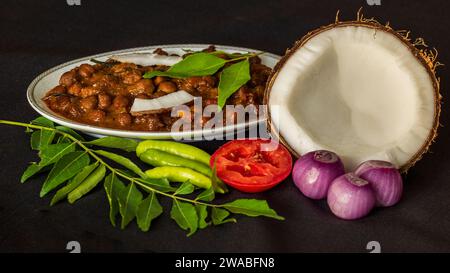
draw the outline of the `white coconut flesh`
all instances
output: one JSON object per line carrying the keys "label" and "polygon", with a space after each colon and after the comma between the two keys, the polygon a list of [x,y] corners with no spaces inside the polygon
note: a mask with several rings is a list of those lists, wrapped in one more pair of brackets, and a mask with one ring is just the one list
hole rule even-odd
{"label": "white coconut flesh", "polygon": [[398,167],[404,166],[421,150],[429,138],[434,126],[436,98],[432,79],[427,70],[407,46],[394,34],[364,26],[342,26],[332,28],[316,34],[300,47],[286,60],[273,81],[268,102],[273,125],[291,148],[300,155],[315,150],[324,149],[334,151],[340,155],[347,169],[351,170],[363,161],[372,159],[389,161]]}

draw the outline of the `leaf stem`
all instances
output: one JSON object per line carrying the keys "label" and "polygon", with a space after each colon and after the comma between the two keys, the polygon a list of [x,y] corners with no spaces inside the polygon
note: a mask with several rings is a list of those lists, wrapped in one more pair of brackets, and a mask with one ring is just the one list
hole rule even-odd
{"label": "leaf stem", "polygon": [[246,59],[248,59],[251,57],[247,56],[241,56],[243,57],[233,58],[235,59],[230,59],[225,61],[226,63],[238,61]]}

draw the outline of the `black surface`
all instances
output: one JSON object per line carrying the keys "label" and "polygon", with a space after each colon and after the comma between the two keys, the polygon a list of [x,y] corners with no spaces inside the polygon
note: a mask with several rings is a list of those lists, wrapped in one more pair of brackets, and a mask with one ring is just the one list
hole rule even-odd
{"label": "black surface", "polygon": [[[254,197],[268,198],[270,205],[287,219],[283,222],[260,218],[239,217],[239,223],[203,230],[188,239],[169,217],[167,208],[164,215],[154,222],[150,233],[141,233],[134,223],[123,231],[110,225],[108,218],[108,206],[104,192],[100,189],[72,206],[65,203],[49,208],[49,198],[39,198],[39,190],[45,177],[40,176],[21,186],[19,178],[29,161],[36,160],[36,154],[29,149],[28,138],[21,128],[1,126],[0,144],[0,251],[41,252],[53,251],[65,252],[66,242],[73,240],[79,241],[84,252],[108,251],[181,252],[267,252],[271,251],[294,252],[366,252],[366,243],[373,240],[381,242],[383,252],[450,252],[450,171],[449,121],[445,98],[439,136],[431,151],[407,174],[404,196],[400,204],[392,208],[377,210],[362,220],[351,222],[339,220],[331,215],[324,203],[309,200],[301,195],[289,180],[272,190]],[[366,16],[374,16],[382,22],[389,21],[395,28],[412,30],[413,36],[421,36],[440,50],[440,61],[449,64],[448,1],[381,1],[382,6],[369,6],[363,1],[232,1],[105,1],[81,0],[81,6],[68,6],[65,0],[49,1],[3,1],[0,5],[0,88],[2,95],[0,99],[1,119],[28,121],[37,116],[25,99],[26,88],[32,79],[45,70],[66,61],[88,55],[112,50],[151,45],[177,43],[209,43],[249,47],[280,54],[308,31],[333,21],[337,9],[341,9],[341,18],[354,19],[358,8],[363,5]],[[198,146],[212,152],[222,143],[216,142],[201,142]],[[441,69],[443,96],[449,79],[445,69]],[[245,196],[233,191],[230,198]]]}

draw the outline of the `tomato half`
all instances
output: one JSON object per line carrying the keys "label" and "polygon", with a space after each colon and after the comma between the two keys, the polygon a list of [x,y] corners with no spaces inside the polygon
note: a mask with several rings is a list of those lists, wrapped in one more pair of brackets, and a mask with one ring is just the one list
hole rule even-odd
{"label": "tomato half", "polygon": [[292,169],[292,159],[291,155],[285,147],[279,143],[275,142],[271,143],[271,140],[255,139],[244,139],[231,141],[220,147],[212,156],[210,162],[212,168],[216,163],[216,168],[217,176],[228,185],[241,191],[252,193],[268,190],[283,181],[290,173]]}

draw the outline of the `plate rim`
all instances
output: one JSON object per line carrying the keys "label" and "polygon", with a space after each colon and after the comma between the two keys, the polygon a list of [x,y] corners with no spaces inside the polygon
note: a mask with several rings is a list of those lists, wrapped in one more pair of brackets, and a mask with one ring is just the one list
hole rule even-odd
{"label": "plate rim", "polygon": [[[68,61],[50,68],[41,73],[33,79],[27,88],[27,100],[31,107],[41,115],[61,125],[85,132],[110,136],[120,136],[140,138],[168,139],[181,138],[193,138],[202,137],[203,140],[206,135],[226,134],[233,131],[237,131],[266,122],[266,118],[259,118],[254,121],[246,123],[226,126],[219,128],[176,132],[166,131],[150,132],[152,131],[137,131],[109,128],[85,124],[62,117],[55,113],[42,108],[36,101],[34,95],[35,87],[43,78],[60,69],[88,59],[105,57],[112,55],[133,52],[153,50],[157,48],[170,49],[181,49],[185,47],[189,48],[202,49],[206,48],[212,44],[164,44],[162,45],[154,45],[115,50],[82,57]],[[250,48],[224,45],[213,44],[217,49],[232,51],[258,51],[260,50]],[[264,52],[264,55],[279,61],[281,56],[268,52]]]}

